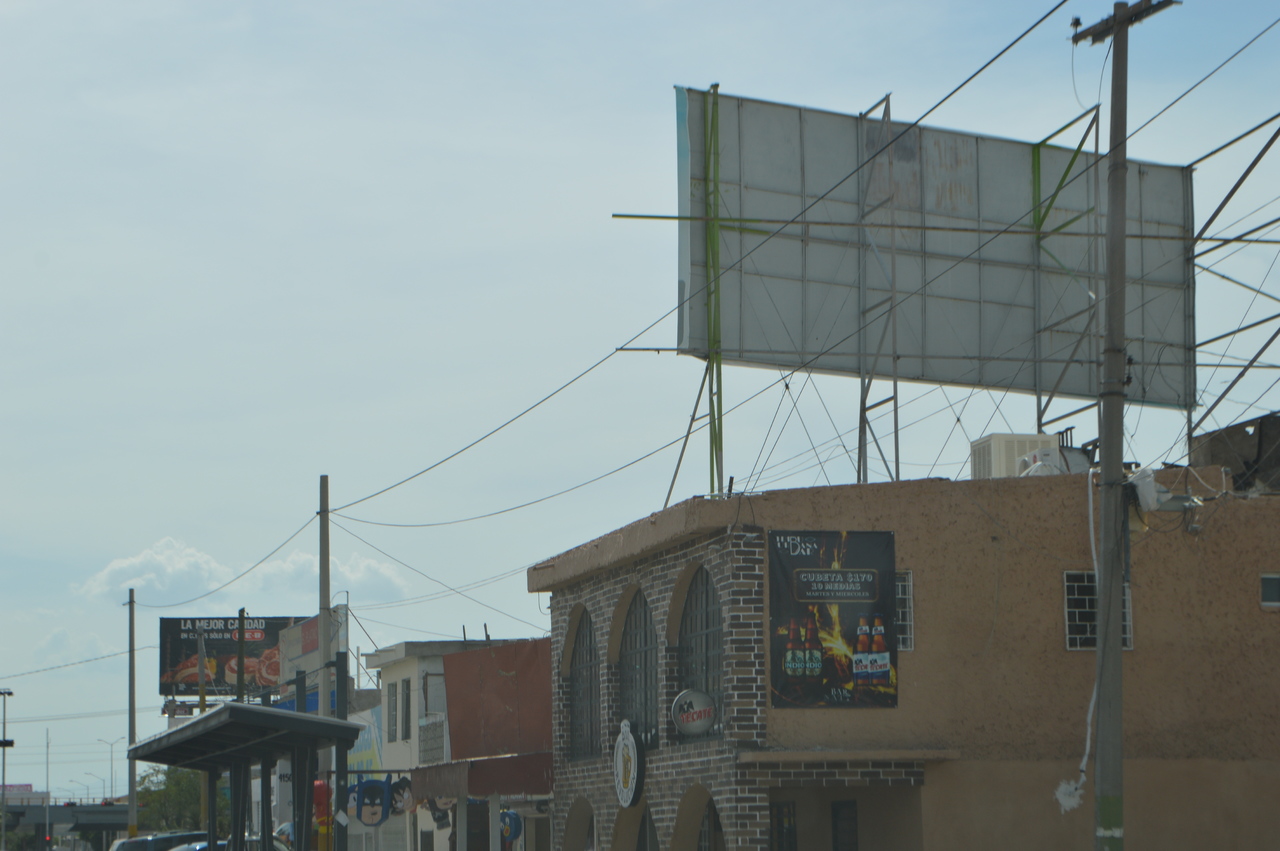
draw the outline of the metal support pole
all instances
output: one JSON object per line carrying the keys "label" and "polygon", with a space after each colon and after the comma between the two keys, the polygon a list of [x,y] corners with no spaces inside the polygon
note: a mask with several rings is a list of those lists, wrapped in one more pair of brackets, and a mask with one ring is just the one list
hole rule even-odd
{"label": "metal support pole", "polygon": [[[344,740],[336,745],[335,758],[334,809],[333,833],[334,851],[348,851],[348,830],[345,818],[339,817],[345,813],[347,798],[349,745]],[[348,695],[347,691],[348,671],[348,654],[343,650],[338,653],[336,661],[337,696],[336,705],[338,720],[347,720],[348,712]]]}
{"label": "metal support pole", "polygon": [[[135,654],[135,602],[134,589],[130,587],[128,604],[129,610],[128,715],[128,743],[131,748],[136,743],[137,738],[136,721],[136,677]],[[128,762],[128,838],[136,838],[138,832],[137,825],[137,776],[135,759],[130,755]]]}
{"label": "metal support pole", "polygon": [[208,848],[216,848],[218,839],[217,834],[217,787],[219,774],[213,770],[205,771],[205,795],[208,803],[207,807],[205,827],[208,844]]}
{"label": "metal support pole", "polygon": [[1100,460],[1102,484],[1100,528],[1101,552],[1097,612],[1097,747],[1095,759],[1095,850],[1100,851],[1124,851],[1122,681],[1122,610],[1125,573],[1124,533],[1126,518],[1123,460],[1123,415],[1126,393],[1125,317],[1126,309],[1127,107],[1128,31],[1131,24],[1172,4],[1172,0],[1142,0],[1131,7],[1125,2],[1115,2],[1113,16],[1073,36],[1074,43],[1090,37],[1094,43],[1112,38],[1112,66],[1110,146],[1108,157],[1107,266],[1106,315],[1100,405]]}
{"label": "metal support pole", "polygon": [[12,690],[5,688],[0,690],[0,699],[3,703],[3,719],[0,723],[0,851],[7,851],[7,751],[13,744],[7,737],[7,698],[13,694]]}

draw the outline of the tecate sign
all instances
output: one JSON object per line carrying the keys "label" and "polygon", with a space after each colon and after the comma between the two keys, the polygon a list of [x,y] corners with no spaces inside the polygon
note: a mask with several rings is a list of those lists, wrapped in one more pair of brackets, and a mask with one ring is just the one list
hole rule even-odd
{"label": "tecate sign", "polygon": [[673,703],[671,713],[673,721],[679,733],[688,736],[699,735],[708,731],[716,721],[716,710],[715,703],[711,696],[702,691],[690,689],[680,693]]}

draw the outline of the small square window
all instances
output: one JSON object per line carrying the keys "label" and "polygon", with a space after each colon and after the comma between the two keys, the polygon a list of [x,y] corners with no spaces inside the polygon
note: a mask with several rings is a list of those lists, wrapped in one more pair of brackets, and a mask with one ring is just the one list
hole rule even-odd
{"label": "small square window", "polygon": [[1264,574],[1261,578],[1261,603],[1264,608],[1280,608],[1280,574]]}

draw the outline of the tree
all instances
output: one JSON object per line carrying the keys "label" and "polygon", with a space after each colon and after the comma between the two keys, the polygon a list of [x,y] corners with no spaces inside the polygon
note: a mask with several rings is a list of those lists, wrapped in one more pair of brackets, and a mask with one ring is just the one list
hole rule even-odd
{"label": "tree", "polygon": [[[201,820],[201,799],[205,781],[204,772],[168,766],[153,766],[141,777],[138,784],[139,828],[144,832],[187,830],[203,830],[205,826]],[[225,837],[229,831],[229,812],[222,806],[218,815],[218,834]],[[210,804],[216,806],[216,800]]]}

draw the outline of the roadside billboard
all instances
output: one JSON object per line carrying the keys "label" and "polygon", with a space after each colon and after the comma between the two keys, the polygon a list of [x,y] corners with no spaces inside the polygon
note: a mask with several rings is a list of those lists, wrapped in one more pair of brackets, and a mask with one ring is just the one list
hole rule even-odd
{"label": "roadside billboard", "polygon": [[[199,694],[199,633],[203,630],[205,650],[206,696],[235,696],[237,685],[238,635],[238,616],[218,618],[160,618],[159,693],[164,696],[194,696]],[[245,621],[245,683],[249,694],[278,686],[281,674],[280,632],[306,618],[298,617],[247,617]]]}
{"label": "roadside billboard", "polygon": [[[715,347],[724,361],[749,365],[1097,398],[1103,327],[1096,310],[1105,289],[1105,162],[1081,148],[1014,141],[677,87],[679,206],[679,352],[706,359]],[[1196,403],[1195,366],[1192,169],[1132,161],[1128,167],[1126,348],[1133,380],[1126,390],[1128,401],[1188,409]]]}

